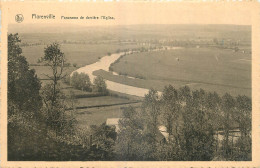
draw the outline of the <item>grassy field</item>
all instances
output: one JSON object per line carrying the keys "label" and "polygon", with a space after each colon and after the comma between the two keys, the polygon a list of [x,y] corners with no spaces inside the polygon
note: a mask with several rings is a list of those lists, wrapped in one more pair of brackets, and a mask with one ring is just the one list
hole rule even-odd
{"label": "grassy field", "polygon": [[220,93],[229,92],[234,95],[240,94],[244,94],[251,97],[251,55],[240,52],[234,52],[230,50],[222,50],[214,48],[185,48],[185,49],[161,51],[157,52],[149,52],[132,54],[122,58],[118,64],[114,64],[113,68],[117,73],[126,74],[130,76],[136,76],[136,74],[143,76],[146,80],[139,80],[135,79],[136,81],[122,77],[112,77],[111,73],[99,72],[95,72],[100,75],[101,75],[107,79],[112,79],[121,83],[130,83],[130,85],[147,88],[152,87],[162,91],[162,85],[171,84],[177,87],[181,85],[188,85],[192,88],[196,89],[201,88],[211,91],[215,91]]}
{"label": "grassy field", "polygon": [[[76,118],[78,122],[78,126],[82,128],[87,127],[91,125],[97,125],[106,122],[107,118],[118,118],[122,117],[122,112],[123,108],[128,106],[130,105],[120,105],[118,106],[103,107],[97,108],[91,108],[87,109],[77,110]],[[131,105],[135,107],[140,107],[141,103],[136,103],[134,104]]]}
{"label": "grassy field", "polygon": [[[123,44],[62,44],[61,47],[62,53],[64,51],[67,62],[71,64],[72,66],[75,62],[76,63],[78,67],[84,66],[95,62],[100,58],[106,55],[110,52],[110,53],[114,53],[119,49],[121,50],[135,48],[141,47],[137,45]],[[48,45],[40,45],[36,46],[27,46],[22,48],[23,50],[23,54],[26,58],[30,64],[36,64],[39,58],[44,56],[44,48]]]}

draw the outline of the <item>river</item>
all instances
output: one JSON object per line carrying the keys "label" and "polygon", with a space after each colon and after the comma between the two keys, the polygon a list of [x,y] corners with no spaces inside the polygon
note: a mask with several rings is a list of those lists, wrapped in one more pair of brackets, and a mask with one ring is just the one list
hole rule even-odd
{"label": "river", "polygon": [[[109,72],[109,68],[112,63],[114,62],[120,57],[126,53],[124,52],[120,52],[122,53],[116,53],[112,54],[109,56],[107,55],[103,57],[93,64],[87,65],[76,70],[71,73],[71,75],[75,72],[81,73],[85,73],[89,75],[91,81],[93,84],[94,78],[97,76],[93,75],[93,72],[99,70],[103,70]],[[123,93],[130,95],[136,96],[143,97],[149,92],[149,89],[136,87],[107,80],[106,79],[107,89],[118,92]],[[167,49],[178,49],[181,47],[173,47],[171,48],[167,47]],[[158,50],[148,51],[150,52],[154,52],[159,50],[157,49]],[[118,75],[117,73],[113,73],[113,75]],[[128,75],[128,78],[132,78],[133,79],[135,77],[129,77]],[[131,52],[129,52],[125,54],[129,54]],[[161,94],[161,92],[158,93]]]}

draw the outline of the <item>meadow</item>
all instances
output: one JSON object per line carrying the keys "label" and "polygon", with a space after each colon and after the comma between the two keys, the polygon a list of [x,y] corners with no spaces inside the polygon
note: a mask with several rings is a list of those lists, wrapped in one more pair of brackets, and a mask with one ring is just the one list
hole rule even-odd
{"label": "meadow", "polygon": [[132,81],[130,85],[147,88],[152,87],[159,90],[163,90],[163,84],[171,84],[177,87],[184,85],[188,85],[193,89],[197,89],[202,88],[206,90],[213,91],[220,93],[230,92],[232,95],[244,94],[251,97],[251,55],[243,52],[235,52],[228,49],[206,48],[182,48],[184,49],[168,50],[164,51],[148,52],[137,53],[128,55],[120,59],[119,63],[114,64],[112,68],[116,72],[120,74],[126,74],[133,77],[137,74],[143,76],[145,79],[133,79],[141,82],[133,82],[133,80],[124,78],[123,76],[114,77],[109,73],[97,71],[96,74],[102,75],[105,79],[114,79],[114,81],[119,81],[126,84]]}
{"label": "meadow", "polygon": [[133,102],[136,102],[134,101],[133,101],[126,99],[116,97],[106,96],[100,96],[96,97],[82,98],[77,99],[77,107],[83,107],[81,108],[88,107],[96,107],[100,106],[100,107],[108,105],[108,106],[110,105],[121,104],[125,104]]}

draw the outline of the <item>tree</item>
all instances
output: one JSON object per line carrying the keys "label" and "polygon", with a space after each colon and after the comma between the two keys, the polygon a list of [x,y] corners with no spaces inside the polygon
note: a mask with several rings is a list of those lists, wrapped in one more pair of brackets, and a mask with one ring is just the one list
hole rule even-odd
{"label": "tree", "polygon": [[[144,121],[145,123],[146,121],[146,126],[145,130],[153,137],[155,137],[157,136],[158,132],[159,121],[160,109],[160,101],[159,96],[157,91],[153,89],[150,89],[148,94],[146,95],[145,96],[142,106],[143,115],[145,116]],[[154,138],[154,142],[156,143],[156,139]]]}
{"label": "tree", "polygon": [[227,92],[222,98],[221,106],[222,114],[221,118],[222,118],[223,125],[224,137],[223,144],[224,154],[223,152],[224,157],[228,158],[230,155],[232,150],[230,145],[229,138],[230,130],[231,130],[234,123],[234,120],[232,120],[232,116],[234,112],[235,102],[234,98],[229,94]]}
{"label": "tree", "polygon": [[206,97],[205,107],[206,107],[209,119],[209,122],[211,122],[214,130],[215,130],[216,136],[216,152],[218,152],[219,148],[219,131],[222,127],[223,122],[221,116],[220,111],[221,99],[217,93],[216,92],[210,93],[212,92],[209,92]]}
{"label": "tree", "polygon": [[232,156],[234,159],[235,160],[251,160],[252,158],[251,154],[252,150],[252,143],[251,134],[252,126],[251,128],[252,112],[252,104],[251,99],[246,96],[242,96],[240,95],[236,97],[235,113],[234,111],[233,116],[233,117],[237,124],[238,124],[241,135],[238,140],[234,145],[235,148],[232,149]]}
{"label": "tree", "polygon": [[24,157],[24,155],[35,152],[33,151],[28,152],[32,147],[36,147],[37,138],[29,136],[27,135],[34,135],[39,130],[32,129],[40,120],[39,111],[42,105],[40,96],[39,91],[41,87],[41,83],[37,77],[34,70],[29,68],[29,65],[26,59],[22,54],[22,50],[20,46],[21,41],[18,34],[15,34],[9,34],[8,37],[8,90],[7,92],[8,100],[7,104],[8,108],[8,160],[13,159],[20,159]]}
{"label": "tree", "polygon": [[24,113],[23,115],[31,118],[36,117],[36,113],[38,112],[41,107],[41,98],[39,93],[40,87],[41,89],[41,84],[39,80],[36,75],[34,70],[29,68],[29,65],[24,56],[22,56],[22,50],[19,45],[21,41],[18,34],[9,34],[8,37],[8,116],[15,114]]}
{"label": "tree", "polygon": [[181,151],[182,157],[181,155],[181,160],[210,160],[213,158],[214,144],[215,140],[214,139],[214,130],[211,122],[209,119],[209,115],[205,106],[205,102],[206,94],[204,90],[197,90],[192,92],[192,96],[186,104],[182,113],[183,124],[181,130],[181,138],[180,143]]}
{"label": "tree", "polygon": [[100,125],[100,126],[92,128],[92,137],[93,137],[91,149],[91,157],[95,160],[113,160],[115,156],[114,149],[116,138],[117,135],[114,127],[110,127],[104,123]]}
{"label": "tree", "polygon": [[164,122],[167,129],[167,131],[170,135],[174,135],[177,136],[178,132],[177,133],[179,122],[178,124],[180,112],[181,107],[177,90],[170,85],[167,87],[165,87],[163,92],[162,99],[162,106],[163,112],[162,110],[163,120],[163,124]]}
{"label": "tree", "polygon": [[44,50],[44,57],[41,58],[42,61],[51,68],[52,72],[52,76],[46,75],[52,82],[52,90],[51,103],[51,107],[53,107],[55,105],[56,97],[57,92],[56,87],[58,83],[64,76],[63,77],[63,72],[65,65],[65,57],[63,52],[61,52],[59,44],[55,43],[52,44],[47,46]]}
{"label": "tree", "polygon": [[252,104],[251,99],[250,99],[246,96],[240,96],[240,95],[236,97],[236,108],[235,113],[233,113],[234,120],[238,123],[242,138],[243,137],[249,136],[249,134],[251,131],[251,119],[252,119],[251,115],[252,111]]}
{"label": "tree", "polygon": [[179,88],[178,94],[179,98],[179,100],[181,100],[184,104],[190,100],[191,96],[191,92],[189,87],[185,85],[184,87]]}
{"label": "tree", "polygon": [[116,149],[117,157],[121,160],[153,160],[152,154],[153,156],[153,150],[154,146],[151,142],[153,141],[151,136],[143,129],[147,126],[145,126],[144,117],[141,111],[137,111],[134,107],[130,106],[130,107],[124,109],[123,114],[123,116],[121,120],[119,120],[119,132],[117,138],[116,145]]}
{"label": "tree", "polygon": [[42,96],[44,104],[43,112],[44,111],[45,112],[46,124],[56,131],[56,135],[60,134],[66,130],[74,129],[73,128],[73,126],[75,122],[75,120],[73,117],[66,115],[66,111],[67,107],[66,97],[62,92],[59,83],[65,76],[63,73],[65,65],[65,57],[64,53],[60,50],[60,48],[59,44],[55,43],[53,43],[45,48],[44,51],[44,57],[41,58],[42,62],[49,66],[52,72],[52,76],[46,75],[52,82],[49,84],[47,84],[43,87],[42,92]]}
{"label": "tree", "polygon": [[89,77],[88,74],[82,73],[79,74],[78,72],[74,72],[70,78],[70,85],[77,89],[79,89],[83,91],[83,90],[86,91],[91,91],[91,85],[92,85]]}
{"label": "tree", "polygon": [[107,86],[104,79],[100,76],[97,76],[94,80],[93,84],[94,82],[94,91],[99,92],[105,94],[107,94],[108,93]]}

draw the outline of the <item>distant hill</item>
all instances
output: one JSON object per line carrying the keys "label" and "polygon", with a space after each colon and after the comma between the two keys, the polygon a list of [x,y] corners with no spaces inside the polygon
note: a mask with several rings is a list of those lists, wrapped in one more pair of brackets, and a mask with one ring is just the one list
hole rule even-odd
{"label": "distant hill", "polygon": [[251,26],[239,25],[193,25],[189,24],[171,25],[137,25],[115,26],[84,26],[72,24],[13,24],[15,25],[10,24],[8,30],[9,33],[19,33],[24,39],[26,41],[30,39],[44,41],[44,39],[63,40],[106,40],[117,40],[132,39],[139,40],[174,39],[178,40],[201,39],[206,39],[221,38],[237,40],[251,42]]}

